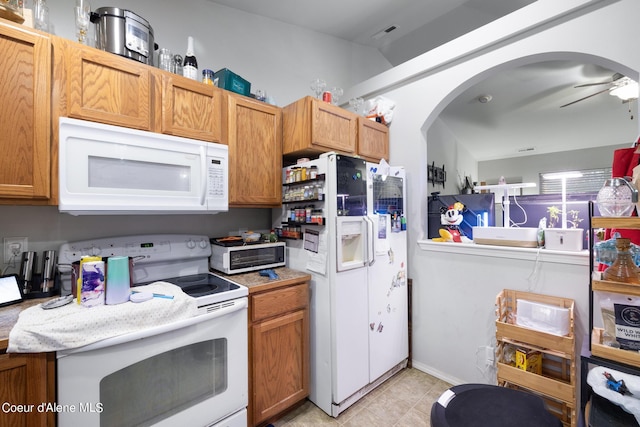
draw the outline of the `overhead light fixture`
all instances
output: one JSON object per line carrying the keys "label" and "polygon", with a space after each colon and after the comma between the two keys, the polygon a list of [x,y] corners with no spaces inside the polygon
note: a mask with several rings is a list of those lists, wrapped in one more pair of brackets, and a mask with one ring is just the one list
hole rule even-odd
{"label": "overhead light fixture", "polygon": [[576,171],[569,171],[565,172],[562,172],[546,173],[542,175],[544,179],[557,179],[578,178],[583,176],[582,172]]}
{"label": "overhead light fixture", "polygon": [[620,82],[616,87],[610,90],[609,95],[616,96],[622,100],[627,101],[633,99],[637,99],[639,94],[639,89],[638,82],[626,77],[620,81]]}
{"label": "overhead light fixture", "polygon": [[477,98],[479,102],[485,104],[491,102],[492,98],[493,99],[492,95],[486,94],[485,94],[478,96],[478,98]]}

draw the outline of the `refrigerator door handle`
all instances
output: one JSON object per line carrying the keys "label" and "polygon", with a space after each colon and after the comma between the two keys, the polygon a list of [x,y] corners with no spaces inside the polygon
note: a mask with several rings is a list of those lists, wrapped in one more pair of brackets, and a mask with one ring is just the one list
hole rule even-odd
{"label": "refrigerator door handle", "polygon": [[372,266],[375,262],[375,250],[374,246],[375,242],[374,235],[374,223],[372,219],[365,215],[364,219],[367,223],[366,246],[367,244],[367,261],[369,266]]}

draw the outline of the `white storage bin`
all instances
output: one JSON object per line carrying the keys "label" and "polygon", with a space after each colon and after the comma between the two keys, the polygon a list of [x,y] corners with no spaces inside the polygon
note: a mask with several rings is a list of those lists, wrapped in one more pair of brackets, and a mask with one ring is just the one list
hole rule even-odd
{"label": "white storage bin", "polygon": [[570,331],[570,309],[564,308],[558,306],[533,302],[521,299],[517,299],[517,309],[516,324],[520,326],[526,327],[540,331],[562,336],[568,335]]}
{"label": "white storage bin", "polygon": [[545,234],[545,248],[551,250],[576,251],[583,251],[583,229],[579,228],[571,229],[564,229],[546,228],[544,232]]}

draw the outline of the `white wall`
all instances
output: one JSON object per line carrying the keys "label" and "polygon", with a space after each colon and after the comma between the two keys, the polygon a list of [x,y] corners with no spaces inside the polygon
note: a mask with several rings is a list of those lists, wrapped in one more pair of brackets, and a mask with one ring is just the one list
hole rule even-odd
{"label": "white wall", "polygon": [[[636,17],[640,15],[640,2],[633,0],[607,1],[566,0],[562,2],[540,0],[514,13],[358,85],[346,93],[344,97],[382,95],[396,102],[391,131],[390,163],[404,165],[407,171],[408,197],[409,275],[414,281],[413,355],[414,363],[460,381],[488,381],[477,370],[467,368],[474,365],[479,335],[485,343],[493,329],[488,320],[498,288],[523,289],[532,270],[531,262],[514,262],[475,255],[437,255],[419,248],[418,243],[426,234],[428,188],[426,170],[430,157],[428,153],[428,131],[448,102],[491,72],[542,60],[587,58],[593,62],[621,70],[636,80],[640,69],[640,50],[632,48],[634,44],[620,41],[637,39]],[[589,279],[588,268],[559,264],[543,276],[540,290],[576,300],[584,323]],[[478,321],[473,315],[484,316]]]}
{"label": "white wall", "polygon": [[452,194],[459,194],[463,184],[464,176],[470,176],[472,181],[478,181],[478,163],[470,154],[462,144],[459,144],[455,136],[443,121],[437,119],[428,130],[428,139],[432,142],[429,147],[429,165],[433,164],[438,168],[444,167],[447,174],[444,186],[439,184],[434,185],[429,183],[428,190],[428,194],[437,191],[443,195]]}
{"label": "white wall", "polygon": [[[181,2],[145,0],[132,0],[122,3],[92,0],[92,11],[102,7],[116,6],[132,11],[147,20],[153,28],[156,42],[161,47],[170,49],[172,53],[184,56],[189,35],[193,36],[200,72],[207,67],[215,71],[226,67],[252,83],[252,93],[257,89],[262,89],[275,98],[278,105],[283,106],[312,93],[309,85],[312,79],[319,77],[325,79],[329,85],[347,88],[390,68],[390,64],[377,50],[274,20],[240,11],[204,0],[190,0]],[[50,10],[52,33],[65,38],[74,39],[75,31],[73,10],[74,0],[47,0]]]}
{"label": "white wall", "polygon": [[[558,172],[572,170],[582,170],[612,167],[613,151],[620,148],[625,148],[630,145],[623,145],[590,148],[582,150],[576,150],[554,153],[487,161],[478,162],[478,173],[480,180],[488,183],[495,184],[501,176],[518,178],[522,181],[507,181],[510,182],[532,182],[539,183],[539,173]],[[539,187],[527,188],[522,190],[522,194],[539,194]]]}
{"label": "white wall", "polygon": [[576,349],[580,349],[588,327],[588,258],[585,254],[561,259],[542,250],[540,254],[534,249],[515,251],[477,245],[468,251],[442,246],[447,244],[431,243],[415,254],[414,264],[419,263],[421,269],[429,271],[429,280],[422,279],[413,281],[414,296],[413,331],[413,362],[414,366],[454,384],[470,382],[495,383],[495,370],[487,367],[484,347],[495,347],[495,302],[497,294],[505,288],[575,299]]}

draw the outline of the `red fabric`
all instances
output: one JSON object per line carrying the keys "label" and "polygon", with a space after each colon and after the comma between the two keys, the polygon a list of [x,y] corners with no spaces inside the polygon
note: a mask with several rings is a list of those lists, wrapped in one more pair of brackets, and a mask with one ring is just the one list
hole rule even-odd
{"label": "red fabric", "polygon": [[[633,170],[640,162],[640,137],[634,147],[615,150],[614,151],[612,167],[612,178],[623,177],[633,177]],[[618,232],[622,238],[628,238],[634,243],[640,245],[640,230],[622,229],[607,229],[605,232],[605,239],[610,239],[615,232]],[[634,211],[633,216],[637,215],[636,211]]]}
{"label": "red fabric", "polygon": [[636,153],[636,147],[614,150],[612,168],[612,178],[615,178],[629,176],[629,177],[633,176],[633,168],[639,164],[640,160],[640,153]]}

